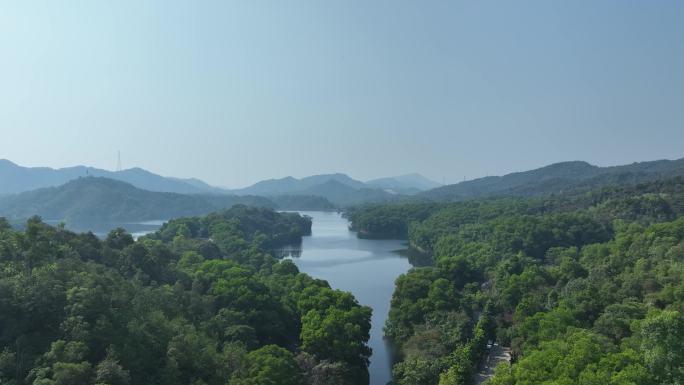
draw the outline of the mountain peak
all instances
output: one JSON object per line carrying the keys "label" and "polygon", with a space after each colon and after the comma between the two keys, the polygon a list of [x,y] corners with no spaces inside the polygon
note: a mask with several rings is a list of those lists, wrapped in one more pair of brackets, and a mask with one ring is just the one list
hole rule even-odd
{"label": "mountain peak", "polygon": [[540,168],[538,169],[594,169],[599,167],[591,164],[585,161],[576,160],[574,161],[566,161],[554,163]]}
{"label": "mountain peak", "polygon": [[86,175],[104,177],[118,180],[129,183],[139,188],[159,192],[194,193],[216,192],[218,190],[210,186],[206,187],[196,183],[192,184],[182,180],[160,176],[138,167],[116,172],[84,166],[78,166],[56,169],[45,167],[23,167],[5,159],[0,159],[0,170],[3,182],[0,186],[0,194],[18,193],[40,188],[57,186]]}
{"label": "mountain peak", "polygon": [[18,165],[7,159],[0,159],[0,165],[11,166],[17,167]]}
{"label": "mountain peak", "polygon": [[66,182],[63,186],[118,186],[130,188],[137,188],[133,185],[129,183],[119,180],[104,177],[89,175],[79,177]]}
{"label": "mountain peak", "polygon": [[602,167],[596,166],[584,161],[573,161],[559,162],[528,171],[511,173],[506,175],[481,178],[442,187],[425,192],[423,196],[427,198],[441,200],[462,200],[488,196],[538,196],[563,192],[569,190],[587,188],[587,186],[602,186],[614,183],[618,174],[633,176],[626,179],[631,183],[645,182],[664,175],[673,176],[684,175],[684,159],[672,161],[668,160],[636,163],[622,166]]}
{"label": "mountain peak", "polygon": [[123,181],[104,177],[92,176],[83,176],[71,180],[62,185],[38,189],[7,196],[0,199],[0,215],[12,218],[27,218],[35,214],[50,220],[62,220],[68,223],[97,224],[127,223],[150,220],[159,220],[182,216],[201,215],[240,203],[266,207],[274,207],[274,203],[265,198],[249,196],[241,197],[226,195],[181,194],[177,193],[157,192],[141,189]]}
{"label": "mountain peak", "polygon": [[414,194],[420,191],[423,191],[435,188],[442,185],[433,181],[416,172],[392,177],[382,178],[371,180],[365,183],[373,187],[380,188],[387,190],[390,190],[394,192],[408,194]]}

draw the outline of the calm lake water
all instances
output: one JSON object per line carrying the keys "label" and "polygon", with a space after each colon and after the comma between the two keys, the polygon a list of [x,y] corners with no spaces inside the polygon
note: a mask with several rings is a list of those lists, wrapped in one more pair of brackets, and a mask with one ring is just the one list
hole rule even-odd
{"label": "calm lake water", "polygon": [[406,249],[406,242],[395,240],[370,240],[358,239],[355,233],[348,230],[348,221],[339,214],[332,212],[300,212],[313,218],[312,235],[303,238],[301,249],[295,247],[292,251],[292,259],[300,270],[316,278],[327,280],[333,288],[351,292],[361,304],[369,306],[373,309],[371,334],[369,344],[373,350],[369,368],[371,385],[384,385],[391,380],[391,358],[390,349],[383,339],[383,328],[387,317],[395,279],[410,268],[408,258],[396,252]]}
{"label": "calm lake water", "polygon": [[[136,239],[147,234],[157,231],[167,220],[152,220],[148,221],[131,223],[104,223],[100,222],[96,223],[66,223],[66,228],[75,232],[86,232],[90,231],[98,237],[103,239],[106,238],[109,232],[119,227],[123,228],[126,230]],[[61,220],[45,220],[45,222],[52,225],[56,225],[62,222]]]}

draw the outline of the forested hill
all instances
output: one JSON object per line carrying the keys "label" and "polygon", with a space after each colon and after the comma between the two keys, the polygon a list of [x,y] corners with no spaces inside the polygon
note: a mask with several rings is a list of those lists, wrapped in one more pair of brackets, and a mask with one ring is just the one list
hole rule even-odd
{"label": "forested hill", "polygon": [[409,174],[392,177],[374,179],[366,182],[367,185],[374,187],[396,191],[398,193],[403,193],[410,195],[420,191],[424,191],[436,188],[442,185],[429,179],[418,173]]}
{"label": "forested hill", "polygon": [[[5,159],[0,159],[0,195],[15,194],[42,188],[56,187],[77,179],[90,176],[112,179],[128,183],[140,189],[157,192],[169,192],[185,194],[200,194],[262,196],[279,200],[292,207],[279,207],[283,209],[293,209],[304,208],[309,210],[322,209],[332,206],[343,206],[365,202],[373,202],[395,200],[439,185],[419,174],[410,174],[373,180],[365,183],[341,173],[314,175],[298,179],[292,177],[264,180],[245,188],[231,190],[212,186],[196,178],[185,179],[161,176],[138,167],[119,171],[111,171],[85,166],[79,166],[55,169],[48,167],[24,167]],[[318,196],[330,202],[326,203],[321,200],[316,201],[312,196]]]}
{"label": "forested hill", "polygon": [[0,198],[0,216],[12,218],[26,218],[37,215],[50,220],[60,220],[69,223],[119,223],[166,219],[182,216],[207,214],[218,209],[231,207],[236,204],[246,204],[267,207],[275,207],[274,203],[266,198],[251,196],[201,195],[154,192],[140,189],[126,183],[110,179],[97,177],[85,177],[76,179],[58,187],[45,188]]}
{"label": "forested hill", "polygon": [[302,211],[326,211],[335,210],[337,206],[336,206],[327,199],[321,196],[309,195],[280,195],[268,197],[276,206],[279,210]]}
{"label": "forested hill", "polygon": [[677,160],[662,160],[610,167],[600,167],[579,161],[558,163],[530,171],[520,172],[499,176],[486,177],[451,185],[441,187],[418,194],[418,197],[436,201],[455,201],[492,196],[538,196],[568,192],[588,191],[599,187],[615,185],[630,185],[672,177],[684,175],[684,158]]}
{"label": "forested hill", "polygon": [[300,196],[316,196],[323,197],[337,206],[347,206],[362,203],[391,201],[407,197],[392,191],[365,184],[359,181],[355,180],[344,174],[330,174],[328,175],[317,175],[299,179],[288,177],[263,181],[244,189],[232,190],[231,193],[238,194],[252,194],[265,196],[269,198],[283,195],[291,197]]}
{"label": "forested hill", "polygon": [[[584,192],[569,192],[557,195],[525,198],[521,197],[485,198],[454,202],[402,202],[383,204],[372,204],[353,207],[347,210],[345,215],[351,220],[353,229],[359,232],[359,236],[370,238],[391,238],[408,239],[412,232],[420,231],[417,225],[432,216],[431,220],[436,221],[443,217],[449,218],[448,222],[440,223],[434,222],[432,228],[446,231],[452,228],[451,222],[470,223],[491,219],[514,212],[532,215],[563,212],[591,208],[606,218],[615,219],[638,220],[640,215],[652,215],[656,212],[665,219],[684,213],[684,177],[676,177],[636,185],[604,187]],[[417,236],[412,239],[414,246],[428,250],[432,247]],[[450,218],[448,212],[458,213],[459,217]],[[434,215],[437,211],[445,214]]]}
{"label": "forested hill", "polygon": [[0,159],[0,180],[4,183],[0,184],[0,194],[9,193],[18,193],[41,188],[58,186],[80,177],[91,176],[103,177],[129,183],[139,188],[159,192],[170,192],[190,194],[195,193],[224,193],[222,189],[211,186],[197,179],[185,179],[164,177],[140,168],[134,168],[117,171],[111,171],[85,166],[79,166],[56,169],[45,167],[23,167],[5,159]]}
{"label": "forested hill", "polygon": [[405,234],[413,245],[430,256],[432,265],[411,270],[397,279],[385,333],[399,349],[399,361],[393,368],[395,385],[461,385],[470,383],[488,356],[488,340],[511,349],[513,361],[501,363],[487,385],[585,384],[590,385],[672,385],[684,383],[684,178],[678,177],[631,186],[608,187],[576,194],[528,198],[519,197],[480,199],[454,203],[413,203],[365,206],[348,213],[355,225],[376,236]]}
{"label": "forested hill", "polygon": [[354,179],[344,174],[336,173],[338,174],[327,174],[315,175],[299,179],[290,176],[285,178],[264,180],[245,188],[231,191],[234,193],[241,194],[261,195],[268,196],[286,194],[299,194],[313,187],[333,181],[353,189],[368,188],[363,182]]}
{"label": "forested hill", "polygon": [[299,239],[311,229],[311,220],[296,214],[280,214],[268,209],[240,206],[200,218],[185,218],[172,221],[157,233],[136,241],[123,230],[114,230],[103,241],[89,233],[79,234],[44,224],[36,218],[29,220],[25,232],[16,232],[0,218],[0,384],[25,385],[165,385],[172,384],[249,385],[264,384],[297,385],[331,384],[352,385],[368,383],[367,360],[371,310],[358,304],[351,294],[331,289],[326,282],[301,274],[292,262],[275,260],[270,248]]}
{"label": "forested hill", "polygon": [[332,180],[321,184],[313,186],[300,193],[303,194],[324,197],[339,206],[346,206],[363,203],[380,202],[384,202],[403,199],[405,197],[379,189],[363,188],[354,188],[337,181]]}

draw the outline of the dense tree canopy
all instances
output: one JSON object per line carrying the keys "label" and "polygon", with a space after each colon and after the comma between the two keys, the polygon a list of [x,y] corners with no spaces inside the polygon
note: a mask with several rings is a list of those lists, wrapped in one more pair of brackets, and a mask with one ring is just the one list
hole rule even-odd
{"label": "dense tree canopy", "polygon": [[294,241],[310,231],[311,219],[294,214],[279,213],[265,209],[238,206],[200,218],[181,218],[168,223],[155,233],[137,240],[121,229],[114,230],[103,241],[89,233],[79,234],[45,224],[38,218],[29,219],[25,231],[16,231],[0,219],[0,384],[67,385],[145,385],[164,384],[243,385],[264,384],[293,385],[318,384],[321,378],[340,384],[357,384],[367,380],[368,336],[370,325],[370,309],[359,305],[350,294],[330,289],[327,283],[302,274],[291,261],[277,261],[272,255],[272,248]]}
{"label": "dense tree canopy", "polygon": [[[172,220],[156,232],[137,240],[120,228],[103,239],[46,225],[37,216],[28,220],[21,232],[13,229],[7,221],[0,219],[0,385],[153,385],[157,384],[236,385],[259,384],[310,385],[352,385],[368,383],[370,308],[360,306],[351,294],[332,289],[326,282],[301,274],[291,261],[274,259],[273,249],[299,240],[311,230],[311,218],[259,208],[239,206],[205,216]],[[534,198],[492,198],[454,203],[395,203],[357,207],[346,213],[362,237],[407,238],[412,247],[429,259],[430,265],[414,268],[397,279],[385,333],[396,345],[399,355],[393,370],[396,385],[449,385],[470,383],[493,342],[511,348],[512,363],[503,362],[488,383],[494,385],[571,384],[604,385],[684,384],[684,179],[679,178],[640,185]]]}
{"label": "dense tree canopy", "polygon": [[400,356],[394,370],[396,384],[429,385],[469,384],[486,354],[489,340],[511,348],[513,364],[503,363],[489,383],[493,385],[593,384],[684,384],[684,216],[684,179],[677,178],[628,187],[611,187],[574,194],[529,198],[492,198],[454,203],[420,203],[375,205],[355,208],[348,213],[355,227],[368,237],[406,237],[414,249],[431,257],[432,265],[417,267],[398,278],[385,333],[398,347]]}

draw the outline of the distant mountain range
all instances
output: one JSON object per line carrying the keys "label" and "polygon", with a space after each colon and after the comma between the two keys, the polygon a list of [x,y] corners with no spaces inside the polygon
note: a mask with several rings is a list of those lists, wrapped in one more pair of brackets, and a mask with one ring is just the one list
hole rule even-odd
{"label": "distant mountain range", "polygon": [[307,190],[311,189],[329,182],[335,182],[342,185],[356,189],[368,188],[368,186],[362,182],[354,179],[344,174],[339,173],[335,174],[327,174],[311,176],[299,179],[290,176],[278,179],[272,179],[261,181],[251,186],[242,189],[230,190],[231,192],[236,194],[263,195],[296,194],[300,195],[307,194]]}
{"label": "distant mountain range", "polygon": [[[44,167],[22,167],[8,160],[0,160],[0,196],[29,191],[42,188],[59,186],[78,178],[90,176],[107,178],[128,183],[138,188],[154,192],[169,192],[183,194],[254,195],[269,197],[294,196],[310,198],[297,198],[297,204],[312,203],[318,208],[325,203],[321,201],[315,202],[311,196],[319,196],[338,206],[368,202],[377,202],[397,199],[404,195],[412,195],[439,185],[418,174],[412,174],[389,178],[378,179],[365,183],[341,173],[316,175],[298,179],[292,177],[264,180],[246,188],[230,190],[212,186],[198,179],[185,179],[161,176],[139,168],[117,171],[111,171],[83,166],[55,169]],[[295,203],[291,198],[286,202]]]}
{"label": "distant mountain range", "polygon": [[[310,176],[300,179],[289,177],[262,181],[246,188],[229,191],[237,195],[258,195],[267,197],[285,194],[292,195],[303,195],[324,197],[338,206],[344,206],[361,203],[388,201],[400,198],[405,192],[392,191],[391,189],[362,182],[340,173]],[[402,185],[407,191],[410,187],[413,195],[422,190],[407,185]],[[399,186],[402,182],[396,181],[394,186]],[[393,178],[385,178],[389,180]]]}
{"label": "distant mountain range", "polygon": [[631,185],[655,180],[684,175],[684,158],[676,160],[663,160],[634,163],[627,165],[607,167],[600,167],[581,161],[561,162],[530,171],[512,173],[502,176],[487,177],[445,186],[420,193],[416,197],[439,201],[456,201],[491,196],[539,196],[572,192],[578,192],[604,186],[615,185]]}
{"label": "distant mountain range", "polygon": [[413,173],[400,176],[376,179],[365,182],[367,185],[375,188],[379,188],[387,191],[391,191],[398,194],[412,195],[424,191],[439,187],[442,185],[429,179],[417,173]]}
{"label": "distant mountain range", "polygon": [[83,177],[75,179],[57,187],[48,187],[8,196],[0,197],[0,216],[16,219],[38,215],[47,220],[57,220],[72,224],[124,223],[168,219],[183,216],[201,215],[238,204],[276,208],[276,204],[267,198],[252,196],[184,194],[143,190],[125,182],[99,177]]}
{"label": "distant mountain range", "polygon": [[139,168],[135,168],[119,171],[111,171],[83,166],[79,166],[56,169],[45,167],[23,167],[5,159],[0,159],[0,194],[7,194],[23,192],[41,188],[58,186],[78,178],[87,176],[102,177],[125,182],[146,190],[160,192],[171,192],[184,194],[203,193],[222,193],[223,190],[209,185],[197,179],[166,178]]}
{"label": "distant mountain range", "polygon": [[552,194],[574,193],[609,185],[629,185],[684,175],[684,159],[635,163],[611,167],[599,167],[580,161],[556,163],[539,169],[493,177],[486,177],[451,185],[441,186],[417,174],[412,174],[363,182],[342,174],[317,175],[299,179],[290,177],[262,181],[246,188],[233,190],[219,189],[196,179],[180,179],[163,177],[141,169],[135,169],[113,172],[81,166],[63,169],[35,168],[22,167],[8,161],[0,160],[0,215],[16,219],[37,215],[49,220],[60,220],[73,223],[139,221],[167,219],[179,216],[198,215],[237,204],[244,204],[276,208],[283,210],[327,210],[364,203],[404,200],[457,201],[493,196],[540,196]]}

